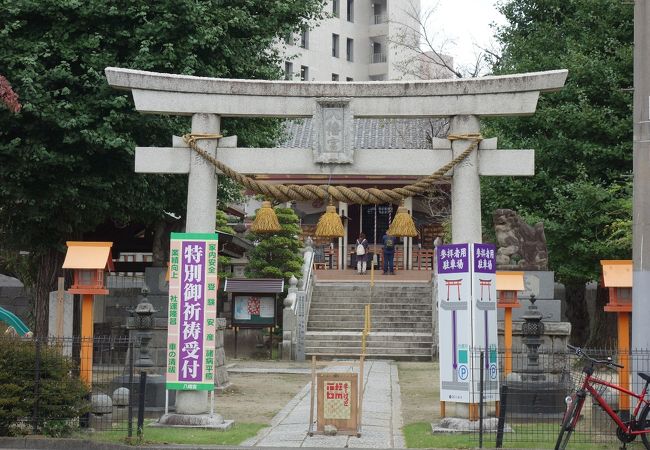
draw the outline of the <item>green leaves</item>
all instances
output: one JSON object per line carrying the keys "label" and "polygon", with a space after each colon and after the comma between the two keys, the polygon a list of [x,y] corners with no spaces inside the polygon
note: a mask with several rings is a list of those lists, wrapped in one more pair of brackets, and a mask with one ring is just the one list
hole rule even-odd
{"label": "green leaves", "polygon": [[302,275],[302,257],[300,251],[302,245],[298,237],[300,233],[299,218],[291,208],[276,207],[274,209],[278,217],[282,230],[274,234],[259,234],[251,233],[250,239],[256,242],[256,246],[249,254],[249,264],[246,270],[246,275],[252,278],[259,277],[284,278],[287,282],[292,275],[299,279]]}
{"label": "green leaves", "polygon": [[541,95],[536,114],[530,117],[495,119],[485,123],[486,135],[499,137],[501,147],[532,148],[536,150],[536,176],[529,178],[482,179],[482,185],[485,225],[491,224],[491,211],[497,208],[512,208],[521,214],[544,222],[551,268],[560,280],[594,280],[599,277],[599,259],[630,258],[630,252],[632,143],[631,94],[627,89],[632,85],[632,6],[607,0],[513,0],[500,7],[509,24],[497,29],[497,37],[503,45],[502,59],[492,61],[494,73],[499,74],[567,68],[569,72],[565,88],[556,93]]}
{"label": "green leaves", "polygon": [[[186,181],[181,176],[154,176],[133,174],[133,152],[136,145],[168,145],[173,134],[183,134],[190,128],[188,119],[138,115],[134,110],[130,95],[108,88],[103,73],[104,67],[113,66],[205,76],[252,78],[274,78],[280,75],[278,56],[269,48],[274,39],[321,13],[322,0],[275,2],[256,0],[241,2],[196,1],[192,0],[150,2],[140,1],[116,5],[100,1],[0,0],[3,18],[0,28],[0,57],[2,74],[11,81],[24,106],[20,114],[11,114],[4,108],[0,109],[0,209],[0,233],[4,246],[28,250],[38,235],[39,245],[52,246],[90,230],[111,217],[120,217],[122,221],[154,222],[163,210],[181,213],[185,208]],[[278,123],[271,121],[248,122],[234,120],[226,123],[228,133],[242,135],[241,141],[269,143],[279,136]],[[220,202],[228,202],[236,193],[237,188],[224,181]]]}

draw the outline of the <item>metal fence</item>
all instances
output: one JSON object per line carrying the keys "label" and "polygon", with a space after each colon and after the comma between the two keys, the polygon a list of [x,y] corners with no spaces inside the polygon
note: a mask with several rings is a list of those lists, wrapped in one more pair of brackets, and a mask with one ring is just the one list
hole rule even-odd
{"label": "metal fence", "polygon": [[[145,390],[140,388],[140,379],[146,380],[146,375],[134,366],[135,354],[138,350],[138,342],[126,337],[96,337],[90,342],[81,338],[59,339],[30,339],[14,337],[0,337],[0,393],[0,435],[10,435],[35,433],[59,436],[77,430],[108,431],[122,432],[129,437],[133,434],[135,417],[139,417],[141,424],[145,413],[153,406],[145,400]],[[93,364],[80,364],[80,349],[92,345]]]}
{"label": "metal fence", "polygon": [[[580,388],[584,377],[582,369],[588,363],[574,353],[563,350],[538,349],[532,352],[525,349],[499,350],[497,381],[491,381],[491,357],[481,349],[473,350],[474,371],[475,395],[471,401],[479,423],[469,432],[475,445],[482,447],[519,447],[554,448],[566,407],[566,398]],[[611,359],[626,366],[626,370],[598,367],[594,375],[600,379],[613,384],[626,386],[631,392],[641,393],[645,383],[637,373],[642,372],[650,373],[650,350],[634,351],[623,353],[609,349],[584,349],[585,353],[597,359]],[[571,437],[569,448],[576,444],[602,445],[606,448],[612,448],[621,442],[617,437],[617,424],[592,397],[588,395],[575,431]],[[624,422],[628,421],[637,404],[637,400],[610,387],[599,386],[598,392]]]}

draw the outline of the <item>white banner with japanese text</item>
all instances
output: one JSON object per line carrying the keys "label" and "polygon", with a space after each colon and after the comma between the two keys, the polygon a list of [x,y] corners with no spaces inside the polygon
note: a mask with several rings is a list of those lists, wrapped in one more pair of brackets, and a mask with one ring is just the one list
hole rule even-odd
{"label": "white banner with japanese text", "polygon": [[218,280],[217,271],[218,235],[198,233],[172,233],[170,250],[169,303],[167,353],[166,388],[172,390],[214,390],[216,321]]}

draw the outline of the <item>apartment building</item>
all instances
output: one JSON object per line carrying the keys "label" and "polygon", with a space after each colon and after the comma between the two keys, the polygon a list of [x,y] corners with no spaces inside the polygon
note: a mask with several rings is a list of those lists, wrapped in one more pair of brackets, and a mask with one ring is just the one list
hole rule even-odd
{"label": "apartment building", "polygon": [[420,11],[420,0],[330,0],[324,10],[330,17],[312,25],[311,28],[293,36],[288,36],[283,44],[286,58],[284,70],[288,79],[297,79],[313,81],[355,81],[412,79],[417,78],[400,68],[407,62],[419,60],[417,52],[395,43],[407,41],[415,45],[418,41],[418,24],[417,17]]}

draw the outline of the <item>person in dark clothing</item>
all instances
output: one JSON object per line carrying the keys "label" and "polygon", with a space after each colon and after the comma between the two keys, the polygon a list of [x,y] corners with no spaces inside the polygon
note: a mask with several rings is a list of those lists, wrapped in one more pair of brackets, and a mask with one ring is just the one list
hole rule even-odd
{"label": "person in dark clothing", "polygon": [[394,275],[394,255],[396,243],[397,238],[386,233],[382,238],[384,247],[383,250],[383,273],[384,275],[389,273]]}

